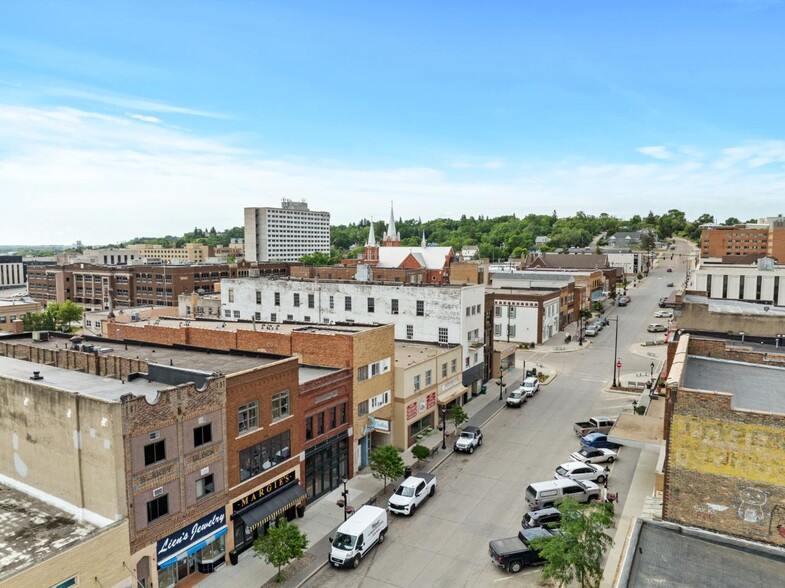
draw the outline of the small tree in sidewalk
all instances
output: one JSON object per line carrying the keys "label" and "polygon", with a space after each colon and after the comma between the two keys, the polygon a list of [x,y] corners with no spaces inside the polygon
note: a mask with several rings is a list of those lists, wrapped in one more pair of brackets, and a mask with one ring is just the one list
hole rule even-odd
{"label": "small tree in sidewalk", "polygon": [[405,464],[398,451],[393,445],[388,444],[379,447],[371,451],[369,457],[369,466],[374,477],[378,479],[383,479],[384,483],[385,490],[388,484],[388,479],[394,479],[403,476],[405,469]]}
{"label": "small tree in sidewalk", "polygon": [[448,415],[449,420],[453,423],[456,430],[464,423],[469,420],[468,416],[461,405],[456,403],[450,409]]}
{"label": "small tree in sidewalk", "polygon": [[430,454],[430,450],[425,446],[418,443],[413,446],[411,450],[413,455],[418,461],[418,463],[428,458]]}
{"label": "small tree in sidewalk", "polygon": [[291,524],[285,519],[281,519],[269,528],[264,536],[260,537],[254,542],[253,547],[255,554],[264,558],[267,563],[278,568],[276,582],[282,582],[284,578],[280,569],[291,561],[302,557],[309,541],[306,535],[295,525]]}

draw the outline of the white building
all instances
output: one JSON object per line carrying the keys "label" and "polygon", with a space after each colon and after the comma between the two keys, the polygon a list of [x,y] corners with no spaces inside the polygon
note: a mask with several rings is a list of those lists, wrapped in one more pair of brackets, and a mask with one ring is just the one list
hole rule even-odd
{"label": "white building", "polygon": [[484,286],[386,284],[343,281],[275,280],[253,278],[223,279],[221,285],[221,301],[224,319],[240,319],[273,322],[291,321],[320,323],[343,322],[395,324],[395,340],[403,340],[461,345],[463,349],[462,381],[474,394],[481,383],[484,364]]}
{"label": "white building", "polygon": [[310,211],[305,201],[297,202],[283,198],[281,208],[244,208],[245,238],[245,259],[249,261],[265,262],[272,261],[298,261],[301,257],[316,252],[330,254],[330,216],[328,212]]}
{"label": "white building", "polygon": [[690,289],[700,292],[704,291],[708,293],[709,298],[746,301],[785,306],[785,266],[777,265],[772,258],[761,258],[750,264],[730,264],[707,260],[701,260],[690,279]]}
{"label": "white building", "polygon": [[25,287],[26,283],[23,261],[22,256],[6,255],[0,255],[0,289]]}

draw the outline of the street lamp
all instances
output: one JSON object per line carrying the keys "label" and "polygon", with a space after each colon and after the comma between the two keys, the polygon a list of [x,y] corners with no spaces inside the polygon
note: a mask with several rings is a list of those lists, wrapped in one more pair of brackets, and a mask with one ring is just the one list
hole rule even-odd
{"label": "street lamp", "polygon": [[442,444],[442,449],[446,449],[446,418],[447,410],[446,405],[442,405],[440,409],[441,416],[442,422],[442,431],[443,435]]}
{"label": "street lamp", "polygon": [[500,367],[500,378],[498,382],[499,390],[499,401],[503,400],[503,390],[505,385],[503,381],[503,368]]}
{"label": "street lamp", "polygon": [[651,362],[651,377],[653,381],[653,374],[655,366],[655,363],[653,362]]}
{"label": "street lamp", "polygon": [[348,517],[347,513],[349,508],[348,499],[348,493],[347,484],[348,480],[345,476],[342,480],[343,486],[343,491],[342,493],[343,499],[344,521],[346,521]]}
{"label": "street lamp", "polygon": [[613,359],[613,387],[615,388],[617,385],[617,359],[618,351],[617,353],[618,345],[618,331],[619,317],[617,316],[612,319],[608,320],[614,320],[616,324],[615,327],[615,338]]}

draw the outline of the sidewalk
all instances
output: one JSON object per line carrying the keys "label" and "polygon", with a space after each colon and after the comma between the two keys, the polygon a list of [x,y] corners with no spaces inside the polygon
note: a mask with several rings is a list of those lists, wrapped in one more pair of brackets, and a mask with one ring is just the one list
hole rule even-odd
{"label": "sidewalk", "polygon": [[[308,580],[327,564],[329,549],[328,538],[343,521],[343,511],[336,503],[342,497],[340,487],[308,504],[304,517],[293,521],[309,537],[309,546],[303,559],[290,565],[290,571],[295,574],[279,585],[288,588],[294,588],[305,585]],[[198,584],[199,588],[221,588],[225,586],[263,586],[274,578],[278,570],[267,564],[250,549],[239,555],[237,566],[224,565],[215,573],[207,576]],[[559,333],[549,342],[527,352],[522,350],[517,351],[516,367],[504,374],[505,393],[521,384],[523,377],[523,364],[526,359],[529,368],[535,367],[549,376],[544,386],[556,376],[555,371],[531,358],[529,354],[574,351],[587,347],[587,340],[580,346],[576,340],[565,345],[563,333]],[[379,496],[378,505],[386,508],[386,496],[395,488],[395,481],[391,481],[386,493],[382,494],[383,482],[374,478],[371,473],[366,470],[347,481],[348,503],[356,509]],[[463,406],[469,420],[465,424],[483,427],[497,412],[505,407],[504,399],[499,400],[498,380],[492,379],[487,382],[486,394],[480,394]],[[442,431],[435,430],[420,442],[430,449],[438,448],[430,458],[419,464],[409,448],[401,454],[405,465],[417,470],[433,471],[453,453],[454,431],[448,420],[447,428],[446,449],[442,449]]]}

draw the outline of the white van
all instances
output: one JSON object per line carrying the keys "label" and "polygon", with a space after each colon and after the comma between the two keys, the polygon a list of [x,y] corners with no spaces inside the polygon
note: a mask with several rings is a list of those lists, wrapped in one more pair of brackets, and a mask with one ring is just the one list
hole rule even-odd
{"label": "white van", "polygon": [[359,509],[337,529],[335,536],[330,538],[331,548],[328,562],[336,567],[357,567],[360,561],[373,546],[384,541],[388,526],[387,513],[385,509],[369,505],[364,505]]}

